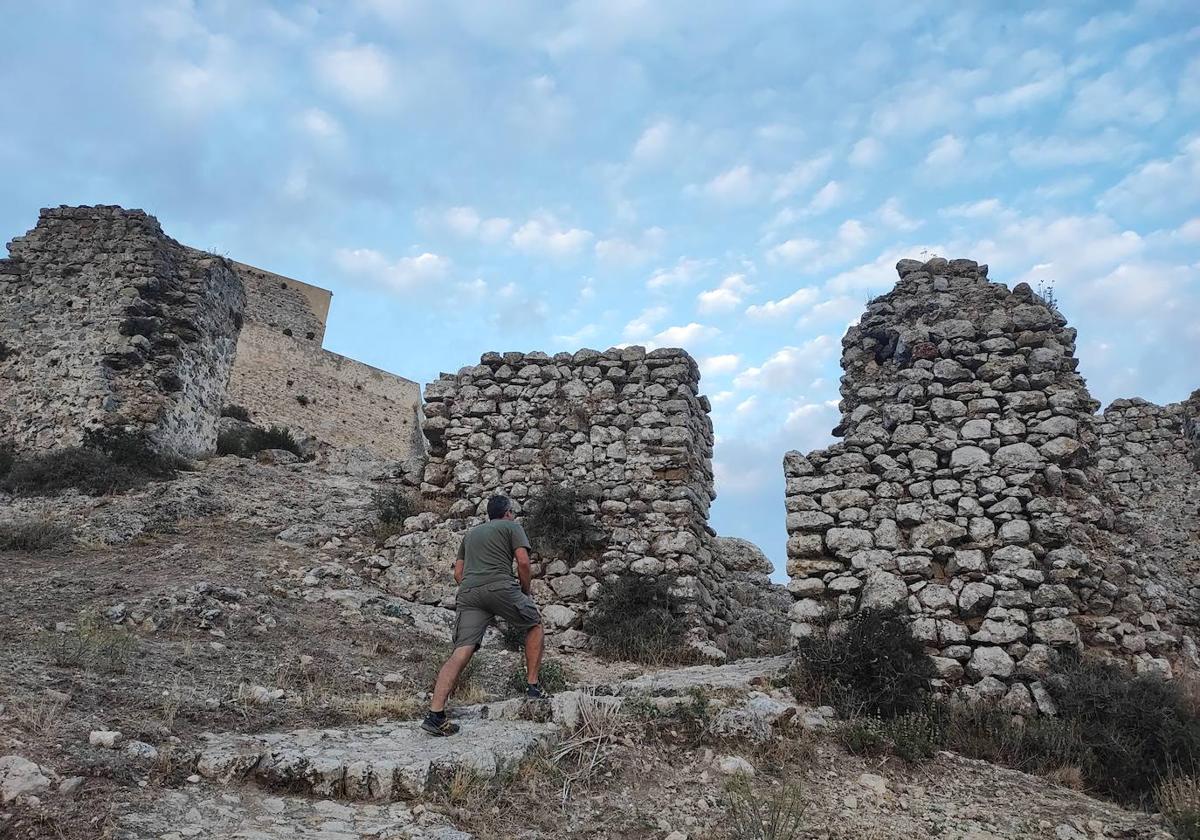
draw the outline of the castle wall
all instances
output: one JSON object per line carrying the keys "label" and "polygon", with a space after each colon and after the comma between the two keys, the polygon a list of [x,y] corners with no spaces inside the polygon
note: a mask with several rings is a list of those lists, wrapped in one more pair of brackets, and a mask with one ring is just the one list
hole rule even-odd
{"label": "castle wall", "polygon": [[330,291],[239,262],[233,262],[245,285],[247,296],[245,320],[256,323],[316,347],[322,347],[332,295]]}
{"label": "castle wall", "polygon": [[242,284],[228,261],[188,249],[163,234],[157,220],[141,211],[98,206],[42,209],[36,228],[9,243],[10,258],[0,261],[0,434],[24,449],[46,449],[80,443],[86,430],[113,426],[145,434],[160,447],[188,455],[210,451],[215,444],[216,423],[232,362],[245,301]]}
{"label": "castle wall", "polygon": [[865,315],[844,337],[840,443],[806,455],[792,451],[785,456],[789,588],[795,596],[792,631],[798,638],[865,607],[895,606],[913,616],[914,631],[928,645],[946,685],[1000,700],[1016,711],[1050,710],[1039,680],[1057,648],[1085,648],[1134,662],[1139,670],[1170,673],[1184,634],[1176,619],[1186,614],[1184,601],[1162,584],[1163,568],[1137,551],[1139,525],[1120,498],[1119,488],[1142,490],[1154,481],[1154,460],[1177,469],[1182,462],[1179,413],[1120,403],[1097,424],[1094,401],[1076,370],[1075,331],[1024,283],[1012,290],[986,279],[987,268],[968,260],[901,261],[895,290],[870,302]]}
{"label": "castle wall", "polygon": [[535,594],[551,630],[563,631],[563,643],[582,643],[577,628],[605,578],[628,574],[652,578],[668,574],[714,638],[741,632],[730,625],[749,609],[734,610],[735,584],[770,570],[767,561],[734,542],[719,546],[706,522],[714,494],[711,458],[713,441],[708,399],[699,394],[699,370],[694,360],[682,350],[632,347],[603,352],[485,354],[479,363],[426,385],[424,431],[431,452],[420,489],[428,501],[448,506],[449,519],[430,513],[417,518],[407,534],[394,538],[379,558],[383,584],[405,597],[433,601],[451,598],[454,585],[448,574],[463,532],[483,518],[488,497],[506,493],[523,509],[548,486],[565,485],[590,497],[587,514],[604,548],[577,555],[535,556]]}
{"label": "castle wall", "polygon": [[420,429],[420,388],[416,383],[320,348],[307,340],[285,336],[273,326],[247,320],[241,335],[225,402],[244,406],[258,424],[286,426],[298,434],[310,435],[335,448],[365,447],[384,457],[403,459],[422,453],[424,444]]}

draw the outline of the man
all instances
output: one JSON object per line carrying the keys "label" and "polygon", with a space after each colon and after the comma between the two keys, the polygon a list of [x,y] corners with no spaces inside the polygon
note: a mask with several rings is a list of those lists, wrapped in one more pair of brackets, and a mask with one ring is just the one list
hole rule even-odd
{"label": "man", "polygon": [[[486,630],[496,616],[501,616],[515,631],[524,631],[528,698],[546,699],[539,683],[539,668],[545,639],[539,612],[531,597],[530,543],[521,525],[515,522],[511,501],[505,496],[495,495],[487,503],[488,522],[474,528],[465,535],[459,549],[453,575],[458,586],[453,653],[438,672],[429,711],[420,728],[431,735],[446,736],[456,734],[460,727],[446,719],[445,704],[462,671],[480,645]],[[512,574],[514,557],[518,574]]]}

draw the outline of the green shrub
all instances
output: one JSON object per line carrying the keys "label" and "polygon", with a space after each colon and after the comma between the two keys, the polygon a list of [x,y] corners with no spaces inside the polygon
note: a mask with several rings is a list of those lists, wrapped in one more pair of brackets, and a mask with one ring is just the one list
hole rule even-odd
{"label": "green shrub", "polygon": [[884,731],[884,722],[877,717],[865,716],[842,723],[836,730],[837,739],[847,751],[855,755],[874,756],[886,753],[890,747],[890,742]]}
{"label": "green shrub", "polygon": [[[539,684],[546,691],[552,694],[566,690],[571,676],[567,668],[555,660],[547,660],[542,662],[539,671]],[[522,661],[511,673],[506,688],[517,694],[524,695],[528,684],[525,666]]]}
{"label": "green shrub", "polygon": [[0,522],[0,550],[24,551],[35,552],[55,547],[69,540],[71,535],[71,527],[46,520],[20,520],[18,521]]}
{"label": "green shrub", "polygon": [[587,505],[587,498],[576,490],[565,486],[552,486],[546,488],[531,500],[521,518],[522,524],[535,551],[542,555],[561,558],[572,562],[583,548],[592,545],[594,541],[590,524],[579,510]]}
{"label": "green shrub", "polygon": [[584,628],[592,637],[595,650],[602,656],[653,664],[682,661],[687,658],[684,643],[687,626],[680,614],[678,599],[671,591],[673,580],[665,576],[653,579],[637,575],[625,575],[602,584],[598,597],[585,620]]}
{"label": "green shrub", "polygon": [[109,457],[114,463],[151,478],[171,478],[178,471],[190,468],[190,463],[185,459],[174,455],[162,453],[153,448],[144,435],[128,431],[107,429],[86,431],[82,446],[102,453]]}
{"label": "green shrub", "polygon": [[930,705],[929,712],[935,720],[942,744],[945,748],[966,756],[1030,773],[1045,775],[1060,768],[1073,767],[1083,768],[1090,762],[1090,755],[1073,722],[1060,718],[1040,716],[1022,720],[992,704],[968,704],[941,702]]}
{"label": "green shrub", "polygon": [[91,430],[84,435],[84,446],[67,448],[32,455],[15,455],[2,481],[4,488],[18,495],[51,495],[70,488],[92,495],[121,492],[141,486],[151,480],[172,478],[177,471],[190,467],[187,460],[155,451],[142,435],[119,430]]}
{"label": "green shrub", "polygon": [[290,430],[283,427],[273,426],[268,429],[253,427],[226,430],[218,434],[217,447],[217,455],[235,455],[248,458],[260,451],[271,449],[285,450],[302,457],[302,449]]}
{"label": "green shrub", "polygon": [[884,722],[884,731],[896,755],[908,763],[918,763],[932,758],[940,748],[941,733],[933,716],[924,712],[911,712],[891,719]]}
{"label": "green shrub", "polygon": [[803,815],[806,807],[797,784],[787,783],[765,796],[745,777],[739,776],[730,782],[726,790],[725,802],[731,829],[730,837],[734,840],[798,840],[804,827]]}
{"label": "green shrub", "polygon": [[17,495],[29,496],[52,495],[68,489],[76,489],[91,496],[125,491],[144,484],[145,478],[127,467],[116,463],[103,453],[79,446],[35,455],[17,456],[3,481],[5,489]]}
{"label": "green shrub", "polygon": [[249,411],[245,407],[235,404],[231,404],[223,407],[221,411],[221,416],[236,419],[245,422],[251,422],[251,416]]}
{"label": "green shrub", "polygon": [[407,490],[399,488],[386,488],[375,491],[372,495],[371,506],[377,521],[390,524],[402,524],[408,518],[419,512],[419,506],[412,493]]}
{"label": "green shrub", "polygon": [[1088,784],[1122,802],[1143,804],[1149,801],[1157,785],[1176,773],[1193,774],[1200,770],[1200,719],[1180,683],[1148,675],[1132,676],[1116,665],[1082,661],[1071,664],[1046,681],[1062,718],[1073,724],[1091,759],[1082,768]]}
{"label": "green shrub", "polygon": [[921,642],[913,637],[907,620],[894,610],[865,609],[851,617],[842,632],[822,632],[801,640],[797,646],[797,661],[790,674],[790,681],[797,696],[837,708],[844,718],[868,715],[890,718],[922,709],[929,694],[930,682],[935,673],[932,661],[924,652]]}

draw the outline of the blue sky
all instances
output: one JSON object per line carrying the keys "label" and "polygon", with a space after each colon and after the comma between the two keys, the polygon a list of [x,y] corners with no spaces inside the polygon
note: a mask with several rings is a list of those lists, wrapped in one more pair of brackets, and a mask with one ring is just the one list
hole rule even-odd
{"label": "blue sky", "polygon": [[1,0],[0,94],[7,107],[0,143],[0,231],[6,239],[31,227],[41,205],[112,203],[149,210],[176,239],[335,290],[327,347],[423,382],[475,361],[484,350],[569,350],[629,343],[687,347],[701,362],[717,431],[715,528],[757,541],[781,568],[784,538],[782,453],[824,445],[836,420],[839,338],[869,297],[891,288],[897,258],[934,254],[987,261],[996,280],[1050,283],[1080,336],[1081,369],[1099,400],[1137,394],[1160,402],[1182,399],[1200,382],[1200,7],[1192,0],[1103,3],[870,2],[838,4],[589,0],[561,3],[430,0],[340,0],[336,2]]}

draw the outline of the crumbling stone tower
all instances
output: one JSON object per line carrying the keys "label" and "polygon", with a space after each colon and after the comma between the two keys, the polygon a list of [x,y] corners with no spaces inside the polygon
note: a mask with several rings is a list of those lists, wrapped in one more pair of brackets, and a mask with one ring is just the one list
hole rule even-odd
{"label": "crumbling stone tower", "polygon": [[229,378],[245,303],[243,285],[228,260],[192,251],[164,235],[156,218],[141,211],[109,206],[44,208],[34,229],[8,244],[9,258],[0,261],[0,437],[24,449],[44,449],[79,444],[87,430],[120,428],[143,435],[158,448],[189,455],[213,450],[222,400]]}
{"label": "crumbling stone tower", "polygon": [[865,315],[843,338],[840,443],[821,451],[786,454],[788,554],[794,637],[867,607],[897,607],[913,616],[913,628],[932,653],[946,685],[1005,702],[1013,711],[1052,710],[1040,682],[1056,649],[1085,648],[1131,661],[1141,670],[1170,674],[1180,649],[1189,645],[1176,621],[1185,604],[1117,531],[1124,503],[1105,476],[1136,465],[1095,455],[1117,455],[1114,442],[1098,438],[1094,402],[1076,368],[1075,333],[1057,311],[1023,283],[1012,290],[987,280],[987,268],[969,260],[901,261],[896,289],[870,302]]}

